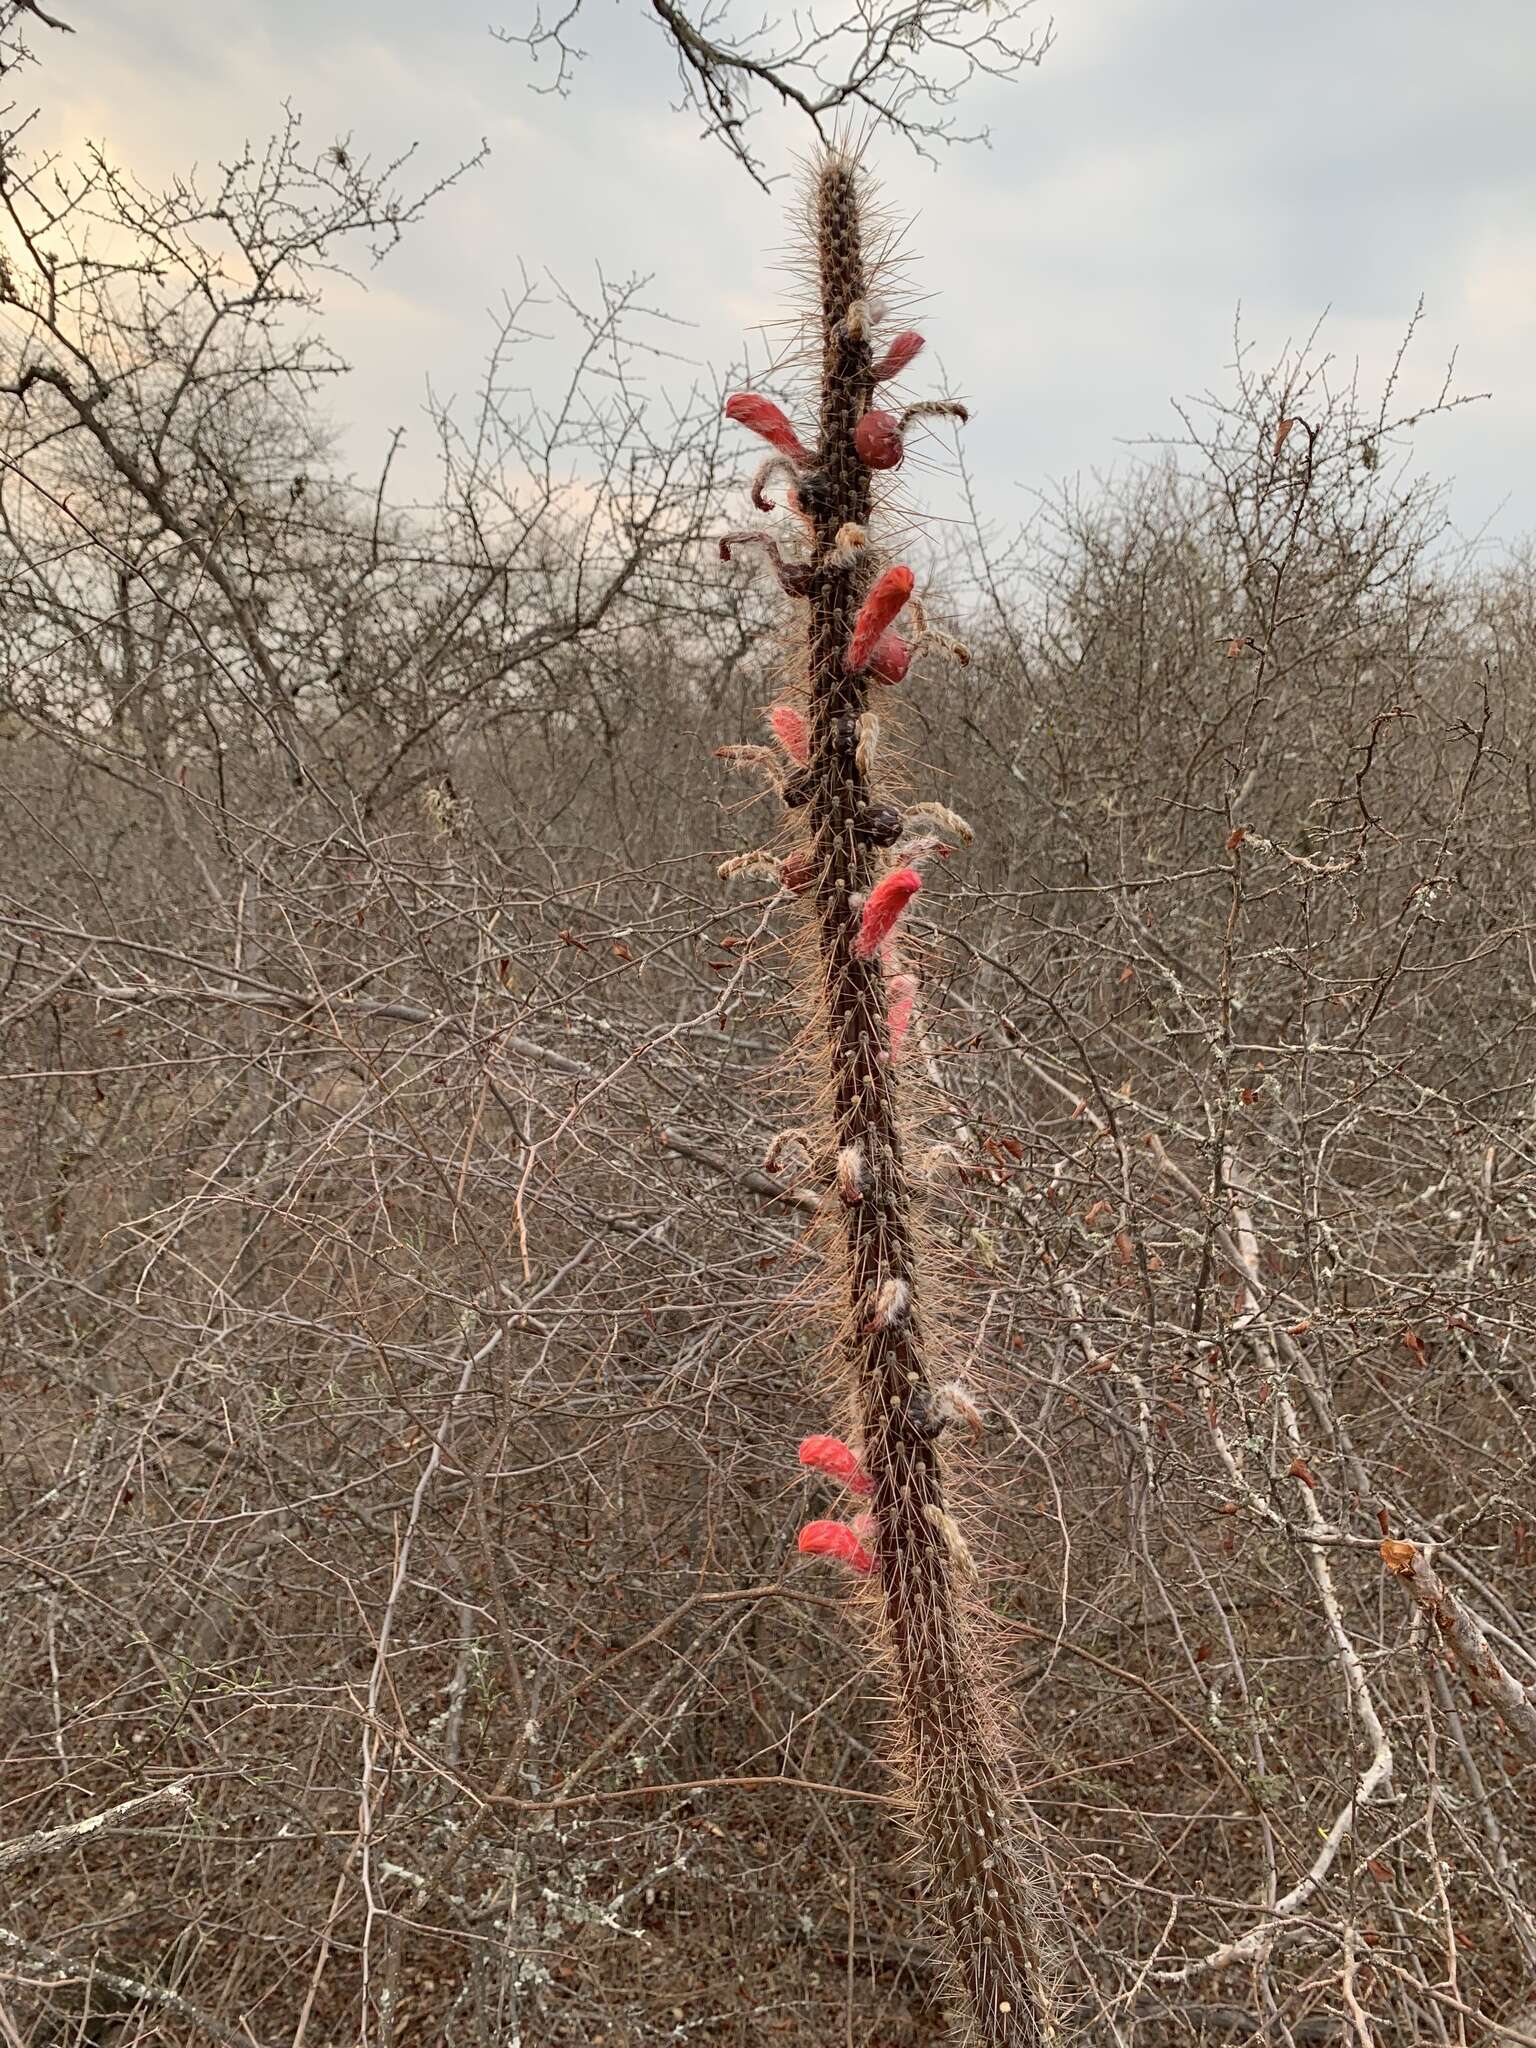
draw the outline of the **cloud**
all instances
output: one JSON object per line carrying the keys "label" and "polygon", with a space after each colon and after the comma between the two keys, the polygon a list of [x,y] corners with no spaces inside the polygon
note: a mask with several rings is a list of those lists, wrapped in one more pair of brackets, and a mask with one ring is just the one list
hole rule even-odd
{"label": "cloud", "polygon": [[[1331,307],[1326,338],[1342,361],[1381,374],[1420,296],[1427,298],[1415,390],[1436,388],[1453,346],[1468,389],[1495,388],[1495,402],[1437,423],[1422,452],[1428,467],[1458,477],[1455,506],[1467,526],[1499,507],[1506,531],[1536,526],[1536,410],[1530,395],[1536,174],[1528,144],[1528,82],[1536,67],[1536,14],[1514,0],[1486,0],[1474,33],[1459,33],[1429,0],[1296,0],[1286,9],[1232,7],[1228,0],[1075,0],[1041,71],[972,92],[963,118],[992,126],[993,145],[945,154],[936,173],[890,142],[876,151],[895,211],[919,216],[911,238],[932,352],[978,411],[968,450],[989,515],[1010,517],[1025,487],[1123,460],[1122,442],[1171,426],[1169,399],[1222,381],[1237,305],[1259,357],[1276,356]],[[397,421],[420,422],[424,388],[471,389],[490,332],[488,310],[526,267],[589,292],[594,274],[651,273],[648,301],[679,318],[666,343],[686,361],[647,371],[657,389],[722,378],[747,349],[761,363],[768,344],[750,331],[783,306],[784,190],[767,200],[671,106],[678,96],[672,58],[647,9],[626,0],[580,18],[590,55],[565,98],[531,92],[528,57],[489,38],[484,0],[450,0],[429,11],[401,0],[247,0],[188,9],[178,0],[146,0],[50,45],[38,81],[50,140],[102,135],[148,176],[214,157],[275,125],[285,95],[301,108],[317,145],[350,130],[357,148],[388,156],[417,140],[423,177],[438,174],[489,135],[491,164],[448,194],[368,293],[335,293],[336,339],[358,371],[335,408],[354,422],[347,442],[364,468]],[[801,138],[785,119],[767,116],[762,139],[780,162]],[[526,0],[500,0],[488,13],[523,26]],[[561,341],[538,358],[540,374],[558,372]]]}

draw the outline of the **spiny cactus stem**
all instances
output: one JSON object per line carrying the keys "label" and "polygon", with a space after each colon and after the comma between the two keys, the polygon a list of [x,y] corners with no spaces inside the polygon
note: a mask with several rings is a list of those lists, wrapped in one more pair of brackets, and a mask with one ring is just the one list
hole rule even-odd
{"label": "spiny cactus stem", "polygon": [[[869,675],[845,660],[875,564],[836,546],[840,531],[870,521],[872,476],[853,445],[855,428],[870,404],[875,372],[865,320],[846,316],[867,295],[856,171],[834,152],[821,166],[816,203],[823,342],[823,375],[816,463],[797,488],[814,528],[809,597],[810,758],[808,800],[817,883],[816,910],[834,1104],[834,1145],[860,1161],[859,1199],[841,1205],[848,1278],[848,1352],[874,1501],[881,1594],[919,1835],[942,1912],[972,2040],[992,2048],[1034,2048],[1051,2037],[1031,1917],[1039,1903],[1028,1860],[1008,1814],[999,1744],[970,1664],[968,1632],[956,1580],[958,1533],[946,1510],[942,1471],[930,1421],[934,1393],[912,1231],[913,1195],[904,1164],[887,1025],[887,991],[882,960],[859,951],[860,911],[878,875],[875,848],[856,826],[870,806],[865,764],[845,736],[865,706]],[[904,1283],[900,1317],[876,1312],[890,1282]]]}

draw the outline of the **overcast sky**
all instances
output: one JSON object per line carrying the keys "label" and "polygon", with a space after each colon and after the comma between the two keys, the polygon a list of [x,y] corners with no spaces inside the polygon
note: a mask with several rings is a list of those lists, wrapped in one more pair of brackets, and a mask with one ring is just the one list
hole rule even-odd
{"label": "overcast sky", "polygon": [[[1409,373],[1409,400],[1436,390],[1454,348],[1460,388],[1493,398],[1422,431],[1420,465],[1452,480],[1458,526],[1511,538],[1536,527],[1536,11],[1527,0],[1288,0],[1060,0],[1055,46],[1038,72],[973,91],[961,111],[993,144],[943,152],[935,170],[888,141],[876,158],[894,205],[913,217],[927,329],[950,381],[978,410],[967,444],[992,518],[1024,516],[1031,490],[1127,462],[1125,443],[1174,427],[1169,400],[1223,382],[1237,305],[1260,356],[1274,356],[1329,310],[1325,338],[1343,365],[1379,375],[1422,293],[1427,311]],[[214,159],[273,128],[291,98],[317,147],[342,134],[378,157],[418,142],[423,175],[435,175],[487,137],[490,162],[449,193],[364,292],[338,286],[328,329],[357,368],[338,404],[348,462],[365,472],[400,422],[424,450],[423,392],[468,392],[490,330],[488,310],[524,265],[584,292],[595,272],[652,274],[651,302],[692,323],[670,339],[712,384],[778,304],[782,197],[767,198],[680,114],[671,57],[642,0],[587,0],[579,37],[591,53],[568,100],[534,95],[526,55],[492,41],[488,25],[526,26],[527,0],[57,0],[78,34],[32,38],[46,61],[31,79],[51,142],[94,139],[147,179]],[[792,132],[764,124],[761,146],[782,167]]]}

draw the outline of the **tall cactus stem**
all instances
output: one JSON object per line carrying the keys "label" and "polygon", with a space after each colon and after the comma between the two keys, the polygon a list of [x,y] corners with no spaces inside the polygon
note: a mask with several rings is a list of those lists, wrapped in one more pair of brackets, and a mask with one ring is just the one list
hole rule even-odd
{"label": "tall cactus stem", "polygon": [[953,1967],[955,2013],[964,2038],[981,2048],[1036,2048],[1055,2039],[1046,1958],[1047,1895],[1038,1853],[1011,1798],[1003,1736],[987,1690],[981,1624],[968,1586],[976,1567],[947,1501],[940,1409],[971,1419],[978,1411],[946,1390],[937,1336],[925,1307],[894,1054],[911,1023],[912,976],[890,982],[882,951],[918,880],[911,867],[895,869],[861,820],[875,814],[873,722],[865,720],[871,652],[913,590],[909,570],[880,566],[877,548],[865,544],[874,511],[872,473],[855,440],[878,381],[907,366],[921,344],[910,331],[897,336],[880,359],[872,352],[860,172],[846,152],[830,150],[819,163],[813,199],[822,351],[818,442],[796,484],[797,507],[809,531],[807,688],[810,748],[805,810],[831,1115],[826,1151],[837,1159],[841,1202],[834,1205],[846,1291],[844,1359],[873,1500],[873,1557],[853,1537],[813,1524],[801,1544],[871,1569],[894,1694],[895,1767],[909,1796],[912,1824]]}

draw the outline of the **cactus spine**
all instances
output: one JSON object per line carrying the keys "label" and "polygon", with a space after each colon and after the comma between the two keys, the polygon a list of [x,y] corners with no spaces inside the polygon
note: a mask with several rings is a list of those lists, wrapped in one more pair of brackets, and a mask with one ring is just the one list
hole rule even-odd
{"label": "cactus spine", "polygon": [[[968,2039],[991,2048],[1035,2048],[1055,2037],[1041,1959],[1042,1891],[1036,1854],[1011,1809],[1000,1730],[986,1696],[966,1593],[970,1555],[948,1508],[940,1446],[943,1368],[921,1298],[912,1181],[903,1157],[893,1040],[906,1036],[914,978],[901,972],[891,932],[918,880],[866,825],[875,812],[867,704],[872,682],[899,679],[891,655],[891,619],[913,588],[906,568],[881,567],[867,536],[873,510],[872,469],[857,435],[892,353],[904,368],[921,341],[903,333],[878,361],[872,347],[860,172],[847,153],[833,149],[817,165],[813,206],[820,302],[821,384],[817,447],[798,451],[791,501],[809,546],[803,592],[791,596],[806,608],[809,762],[794,814],[808,834],[781,869],[786,885],[809,898],[816,937],[834,1127],[822,1133],[827,1157],[859,1162],[856,1191],[840,1165],[843,1201],[835,1205],[846,1276],[845,1361],[871,1489],[882,1644],[892,1669],[898,1768],[953,1967],[956,2009]],[[730,416],[766,435],[784,459],[794,434],[779,415],[737,398]],[[804,1548],[841,1554],[822,1536]]]}

